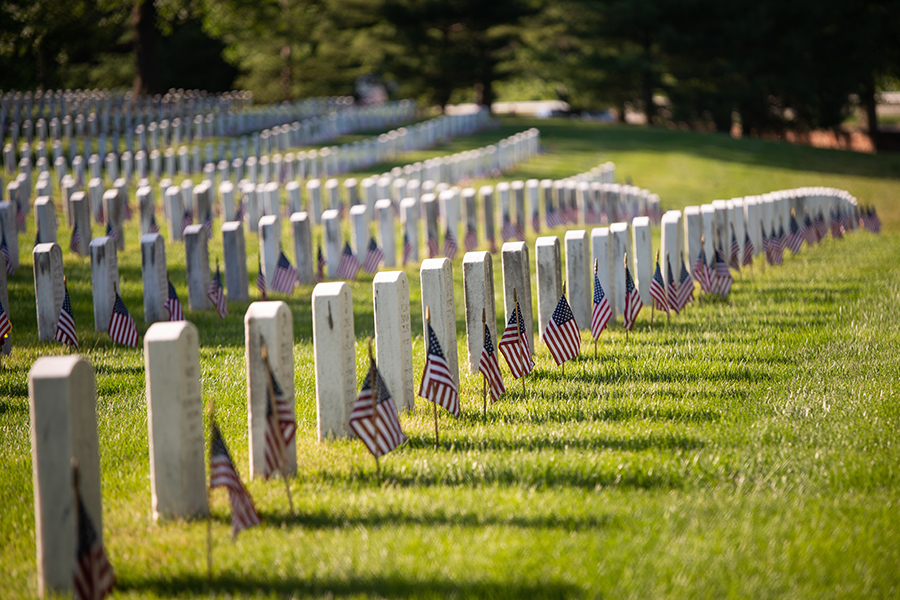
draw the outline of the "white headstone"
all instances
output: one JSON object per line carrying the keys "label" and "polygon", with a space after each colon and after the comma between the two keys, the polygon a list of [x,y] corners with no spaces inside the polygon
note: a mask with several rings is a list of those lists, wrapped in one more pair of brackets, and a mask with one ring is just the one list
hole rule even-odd
{"label": "white headstone", "polygon": [[484,186],[480,188],[479,193],[482,199],[484,214],[484,225],[485,239],[489,242],[492,253],[496,251],[495,215],[494,194],[494,190],[492,186]]}
{"label": "white headstone", "polygon": [[419,261],[419,208],[415,198],[404,198],[400,204],[400,210],[401,228],[410,247],[409,260],[414,263]]}
{"label": "white headstone", "polygon": [[210,282],[210,273],[206,229],[201,225],[192,225],[185,228],[184,237],[186,276],[187,275],[189,307],[193,310],[199,310],[210,309],[212,305],[207,295]]}
{"label": "white headstone", "polygon": [[381,246],[384,253],[384,266],[389,268],[397,266],[397,253],[395,237],[394,218],[393,203],[389,200],[383,199],[376,202],[375,208],[379,229]]}
{"label": "white headstone", "polygon": [[549,322],[562,294],[561,251],[559,238],[555,236],[544,236],[537,239],[535,244],[538,315],[538,323],[539,335],[543,336],[546,327]]}
{"label": "white headstone", "polygon": [[60,247],[54,243],[36,244],[32,252],[38,333],[39,341],[45,341],[55,339],[56,327],[64,299],[65,288],[62,255]]}
{"label": "white headstone", "polygon": [[141,235],[149,233],[154,212],[153,194],[151,186],[143,186],[138,188],[136,193],[137,205],[140,221],[140,231]]}
{"label": "white headstone", "polygon": [[608,227],[592,228],[591,237],[592,259],[589,266],[592,273],[596,262],[597,269],[597,276],[607,299],[610,305],[611,314],[615,314],[615,282],[611,276],[613,270],[611,263],[612,255],[611,240]]}
{"label": "white headstone", "polygon": [[243,223],[238,220],[222,223],[221,230],[223,237],[223,252],[225,276],[225,284],[228,302],[249,300],[248,287],[248,276]]}
{"label": "white headstone", "polygon": [[152,513],[154,519],[185,519],[205,516],[208,511],[204,444],[203,405],[200,382],[199,338],[196,326],[186,321],[156,323],[150,326],[144,338],[144,352],[150,455],[150,466]]}
{"label": "white headstone", "polygon": [[124,250],[124,229],[123,198],[117,189],[110,189],[103,193],[104,211],[105,209],[107,222],[110,224],[117,234],[116,247],[120,250]]}
{"label": "white headstone", "polygon": [[[715,208],[710,204],[706,204],[700,206],[701,239],[702,239],[705,252],[708,263],[714,259],[715,221]],[[691,260],[691,268],[697,257],[696,254]],[[699,247],[696,252],[699,254]]]}
{"label": "white headstone", "polygon": [[10,253],[12,266],[15,270],[19,268],[19,262],[18,231],[16,216],[16,206],[14,202],[0,202],[0,231],[5,239]]}
{"label": "white headstone", "polygon": [[343,244],[340,224],[340,216],[337,210],[332,209],[324,212],[321,216],[324,233],[325,243],[325,255],[329,278],[335,278],[339,267]]}
{"label": "white headstone", "polygon": [[631,250],[631,241],[628,229],[628,223],[621,222],[610,224],[609,233],[611,237],[611,262],[610,273],[615,300],[614,305],[614,317],[623,314],[625,294],[625,255],[627,254],[629,260],[633,261]]}
{"label": "white headstone", "polygon": [[35,219],[38,230],[39,239],[41,243],[57,243],[57,219],[54,207],[52,202],[48,196],[41,196],[35,199],[34,205]]}
{"label": "white headstone", "polygon": [[39,357],[34,363],[28,375],[34,500],[35,532],[39,596],[71,592],[78,544],[77,529],[77,509],[74,497],[72,459],[77,460],[79,495],[102,543],[103,531],[100,464],[96,409],[96,393],[94,371],[90,363],[80,356]]}
{"label": "white headstone", "polygon": [[347,282],[318,283],[312,294],[313,332],[316,383],[317,413],[317,429],[319,442],[331,437],[346,437],[350,436],[349,419],[357,394],[355,341],[352,296]]}
{"label": "white headstone", "polygon": [[415,410],[415,394],[413,369],[409,290],[408,278],[403,271],[378,272],[373,279],[373,294],[374,302],[376,359],[379,370],[399,410]]}
{"label": "white headstone", "polygon": [[588,245],[588,236],[586,230],[570,230],[565,233],[566,261],[566,287],[568,300],[577,324],[582,329],[590,329],[592,308],[592,269],[590,263],[590,255]]}
{"label": "white headstone", "polygon": [[[259,477],[266,473],[265,448],[266,412],[266,401],[268,377],[262,355],[262,343],[266,345],[269,363],[274,377],[285,396],[293,414],[295,403],[293,344],[293,318],[288,304],[278,301],[252,302],[244,316],[245,336],[245,359],[247,379],[250,478]],[[287,475],[295,475],[297,468],[296,438],[285,449]]]}
{"label": "white headstone", "polygon": [[504,293],[505,317],[504,322],[508,322],[513,313],[514,307],[514,290],[516,291],[520,308],[523,315],[529,349],[533,355],[535,349],[531,284],[529,255],[527,246],[525,242],[517,241],[504,243],[501,250]]}
{"label": "white headstone", "polygon": [[661,224],[660,263],[663,280],[668,285],[668,262],[671,262],[674,281],[678,281],[680,273],[680,265],[679,261],[683,250],[683,244],[682,240],[683,230],[680,211],[669,211],[662,216]]}
{"label": "white headstone", "polygon": [[262,271],[266,279],[267,288],[271,290],[273,282],[280,250],[280,237],[278,223],[278,217],[274,215],[267,215],[260,218],[258,226],[259,253]]}
{"label": "white headstone", "polygon": [[711,203],[714,210],[714,231],[713,248],[727,248],[730,243],[728,223],[728,217],[727,202],[724,200],[715,200]]}
{"label": "white headstone", "polygon": [[754,254],[759,255],[762,251],[762,241],[761,218],[760,205],[757,198],[754,197],[750,198],[745,198],[744,203],[745,216],[747,229],[751,240],[754,246]]}
{"label": "white headstone", "polygon": [[699,206],[688,206],[683,210],[684,226],[683,236],[684,242],[684,254],[686,266],[690,271],[700,251],[700,244],[702,232],[701,223],[701,215]]}
{"label": "white headstone", "polygon": [[[148,233],[141,236],[141,250],[144,314],[145,323],[151,323],[169,320],[169,315],[165,305],[168,298],[168,285],[165,246],[165,241],[160,233]],[[92,254],[92,271],[93,267],[93,252]],[[95,314],[96,312],[96,299],[95,301]]]}
{"label": "white headstone", "polygon": [[91,278],[93,297],[94,318],[96,331],[107,331],[112,314],[119,282],[117,252],[114,241],[111,237],[103,236],[91,240],[90,246],[91,264]]}
{"label": "white headstone", "polygon": [[652,301],[649,292],[650,284],[655,268],[655,263],[652,248],[651,231],[649,217],[635,217],[632,221],[632,245],[634,254],[633,263],[635,284],[639,291],[643,304],[649,306]]}
{"label": "white headstone", "polygon": [[483,313],[495,348],[498,341],[496,329],[496,320],[492,258],[489,252],[469,252],[464,255],[462,263],[463,271],[463,284],[466,322],[468,365],[470,372],[477,373],[482,350],[484,345],[482,318]]}
{"label": "white headstone", "polygon": [[307,212],[296,212],[291,215],[291,223],[293,228],[294,240],[296,268],[298,272],[298,280],[300,284],[310,284],[316,281],[315,267],[312,246],[312,239],[310,223]]}
{"label": "white headstone", "polygon": [[455,308],[453,288],[452,265],[447,258],[434,258],[421,261],[420,274],[423,333],[424,340],[428,340],[425,313],[426,306],[430,308],[431,325],[440,344],[457,388],[459,390],[459,374]]}
{"label": "white headstone", "polygon": [[171,186],[166,189],[164,199],[168,216],[168,227],[170,239],[173,241],[181,240],[183,236],[183,223],[184,211],[183,198],[179,188],[175,186]]}
{"label": "white headstone", "polygon": [[310,216],[312,226],[313,225],[319,224],[322,214],[322,193],[320,180],[316,179],[312,179],[307,182],[307,212]]}

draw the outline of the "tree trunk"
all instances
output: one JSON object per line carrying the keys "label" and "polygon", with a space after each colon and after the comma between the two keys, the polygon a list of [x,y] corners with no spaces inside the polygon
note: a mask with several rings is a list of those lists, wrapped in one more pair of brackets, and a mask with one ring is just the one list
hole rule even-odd
{"label": "tree trunk", "polygon": [[879,149],[880,136],[878,130],[876,106],[877,102],[874,76],[870,74],[866,79],[863,89],[860,95],[860,102],[863,113],[862,115],[866,131],[870,137],[875,148]]}
{"label": "tree trunk", "polygon": [[158,35],[156,27],[157,11],[154,0],[137,0],[132,11],[132,21],[135,31],[135,46],[136,68],[134,83],[134,95],[147,95],[161,93],[159,75],[157,49],[157,41]]}
{"label": "tree trunk", "polygon": [[656,109],[653,96],[652,74],[648,71],[645,75],[642,93],[643,97],[642,99],[646,117],[647,125],[652,125],[654,118],[656,115]]}
{"label": "tree trunk", "polygon": [[485,78],[483,81],[475,85],[475,103],[480,106],[486,106],[490,111],[495,97],[493,89],[493,83],[491,79]]}

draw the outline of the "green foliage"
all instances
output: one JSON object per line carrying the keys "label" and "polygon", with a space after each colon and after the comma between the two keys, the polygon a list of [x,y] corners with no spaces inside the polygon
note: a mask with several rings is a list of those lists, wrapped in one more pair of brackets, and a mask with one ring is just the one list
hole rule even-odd
{"label": "green foliage", "polygon": [[[669,323],[645,309],[627,343],[620,325],[602,335],[596,361],[586,332],[581,357],[562,372],[539,342],[536,371],[525,384],[508,380],[508,395],[482,415],[480,378],[462,370],[462,417],[440,416],[441,444],[434,448],[432,408],[423,401],[401,420],[411,442],[382,460],[383,478],[376,478],[373,461],[358,441],[317,443],[309,285],[287,300],[293,314],[299,473],[290,482],[297,514],[289,516],[281,480],[247,482],[265,524],[230,541],[230,510],[224,490],[212,492],[213,580],[206,580],[206,523],[198,522],[151,523],[147,423],[142,352],[114,345],[92,326],[89,261],[64,252],[82,351],[96,368],[105,542],[118,579],[116,597],[350,598],[527,597],[549,598],[640,597],[892,597],[897,589],[900,539],[897,491],[900,486],[900,359],[900,265],[900,205],[897,201],[900,156],[871,156],[714,135],[550,120],[508,119],[499,130],[455,140],[445,148],[415,154],[415,159],[471,148],[537,125],[549,151],[522,166],[511,178],[561,178],[613,159],[619,175],[660,194],[666,208],[802,185],[838,186],[877,206],[887,228],[880,237],[860,232],[786,258],[784,267],[744,270],[727,301],[702,299]],[[36,581],[27,373],[37,356],[66,353],[59,344],[37,343],[30,252],[21,248],[22,267],[9,284],[14,351],[0,367],[0,556],[4,571],[4,597],[35,597]],[[200,330],[203,401],[215,400],[220,425],[242,477],[247,476],[247,422],[242,317],[248,303],[230,303],[226,321],[209,312],[186,312]],[[136,222],[129,223],[119,260],[123,297],[144,333]],[[364,374],[366,336],[373,335],[371,276],[363,275],[352,285],[359,380]],[[172,280],[185,301],[184,246],[170,242],[166,250]],[[460,357],[466,357],[460,259],[456,259],[454,284]],[[421,314],[412,310],[415,370],[420,375],[424,360]],[[409,265],[411,303],[420,306],[418,268]],[[252,282],[258,249],[250,236],[247,246]],[[495,261],[495,302],[501,300],[501,273]],[[210,246],[211,261],[222,255],[220,236]],[[60,228],[59,245],[68,246],[68,232]]]}

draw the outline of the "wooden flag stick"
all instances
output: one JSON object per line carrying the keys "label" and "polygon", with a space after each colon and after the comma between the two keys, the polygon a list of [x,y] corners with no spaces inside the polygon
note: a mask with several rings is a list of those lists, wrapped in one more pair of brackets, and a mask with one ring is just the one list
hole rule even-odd
{"label": "wooden flag stick", "polygon": [[[487,382],[487,378],[483,373],[483,383],[482,390],[483,408],[484,416],[486,416],[487,407],[486,394]],[[482,311],[482,316],[483,332],[482,339],[484,338],[484,334],[486,330],[486,310],[484,307]],[[482,352],[484,352],[484,348],[482,348]]]}
{"label": "wooden flag stick", "polygon": [[[437,403],[432,400],[433,408],[435,431],[435,448],[437,449],[439,442],[439,425],[437,407]],[[426,323],[430,325],[430,307],[426,305],[425,313]],[[427,363],[427,358],[428,346],[429,342],[430,341],[426,340],[426,361]]]}
{"label": "wooden flag stick", "polygon": [[[514,299],[516,323],[516,330],[518,339],[520,346],[522,345],[521,326],[519,319],[519,314],[520,314],[516,288],[514,288]],[[521,380],[522,380],[523,396],[524,397],[526,391],[525,384],[525,378],[526,374],[523,373]],[[530,350],[526,345],[526,350],[530,355]]]}
{"label": "wooden flag stick", "polygon": [[[563,281],[562,286],[562,295],[565,296],[566,294],[566,281]],[[561,371],[564,378],[565,375],[565,360],[561,365]]]}
{"label": "wooden flag stick", "polygon": [[[594,272],[595,280],[596,280],[598,269],[598,259],[594,259]],[[593,341],[594,351],[594,355],[595,361],[597,358],[597,340],[595,337]]]}
{"label": "wooden flag stick", "polygon": [[379,458],[377,454],[380,444],[379,419],[377,411],[377,400],[378,386],[376,385],[375,370],[375,361],[372,350],[371,338],[368,341],[368,350],[370,366],[369,371],[369,377],[372,393],[372,422],[375,435],[375,444],[376,452],[374,455],[376,466],[376,473],[380,478],[380,467]]}
{"label": "wooden flag stick", "polygon": [[[207,484],[207,503],[208,507],[207,514],[207,559],[208,581],[211,582],[212,578],[212,550],[213,546],[212,539],[212,525],[210,496],[211,494],[211,486]],[[210,431],[215,424],[215,414],[214,399],[210,398],[209,415]],[[211,485],[212,474],[210,471],[210,483]],[[210,438],[212,437],[210,433]]]}
{"label": "wooden flag stick", "polygon": [[[626,274],[627,275],[628,267],[627,266],[627,251],[623,256],[623,261]],[[629,330],[626,326],[626,345],[629,340]],[[626,319],[627,319],[627,315],[623,314],[623,326]],[[627,289],[626,291],[626,302],[627,300]],[[626,283],[627,281],[627,277],[626,275]],[[624,312],[624,306],[623,309]]]}
{"label": "wooden flag stick", "polygon": [[286,456],[286,451],[284,443],[283,435],[280,424],[280,418],[278,412],[277,402],[275,397],[274,386],[271,369],[269,365],[267,349],[265,342],[261,340],[261,354],[266,368],[268,392],[269,392],[269,401],[276,427],[277,446],[280,458],[282,477],[285,485],[291,517],[295,515],[293,506],[291,493],[287,475]]}
{"label": "wooden flag stick", "polygon": [[[668,302],[668,289],[669,285],[668,280],[670,275],[671,267],[670,253],[667,251],[666,255],[667,263],[667,271],[665,284],[665,288],[667,292],[666,296]],[[670,309],[667,313],[667,325],[670,325],[671,313],[674,308],[670,306],[669,309]],[[672,280],[674,281],[674,276],[672,276]],[[676,294],[676,301],[677,299],[677,292]]]}

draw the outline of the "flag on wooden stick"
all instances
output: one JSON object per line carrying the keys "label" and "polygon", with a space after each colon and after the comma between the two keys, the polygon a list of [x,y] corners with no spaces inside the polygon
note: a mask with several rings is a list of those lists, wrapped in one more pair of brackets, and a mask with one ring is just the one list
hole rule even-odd
{"label": "flag on wooden stick", "polygon": [[573,314],[564,294],[560,298],[556,307],[545,329],[543,339],[555,361],[557,365],[561,365],[575,357],[580,352],[580,333]]}
{"label": "flag on wooden stick", "polygon": [[491,403],[496,403],[505,392],[505,386],[503,382],[498,359],[494,349],[489,327],[483,323],[484,335],[484,343],[479,361],[479,371],[484,377],[488,385],[491,399]]}
{"label": "flag on wooden stick", "polygon": [[681,311],[678,303],[678,295],[677,286],[668,251],[666,255],[667,267],[666,298],[669,308],[678,314]]}
{"label": "flag on wooden stick", "polygon": [[222,282],[219,265],[217,260],[215,276],[212,279],[207,292],[207,296],[215,307],[220,318],[224,319],[228,315],[226,297]]}
{"label": "flag on wooden stick", "polygon": [[0,342],[8,336],[11,331],[11,324],[8,315],[8,313],[0,302]]}
{"label": "flag on wooden stick", "polygon": [[80,494],[77,462],[73,461],[73,480],[77,517],[77,543],[75,567],[73,574],[74,597],[79,600],[101,600],[110,592],[116,581],[114,571],[109,561],[100,538],[83,502]]}
{"label": "flag on wooden stick", "polygon": [[657,260],[654,274],[649,287],[649,293],[653,301],[654,309],[665,311],[669,316],[669,307],[665,287],[665,283],[662,277],[659,259],[659,252],[657,252]]}
{"label": "flag on wooden stick", "polygon": [[345,243],[345,246],[340,258],[337,273],[337,278],[342,279],[355,280],[357,276],[360,266],[357,256],[353,253],[349,243]]}
{"label": "flag on wooden stick", "polygon": [[460,409],[457,388],[439,341],[429,322],[427,328],[428,334],[426,363],[418,395],[446,409],[453,415],[459,417]]}
{"label": "flag on wooden stick", "polygon": [[280,252],[272,282],[272,289],[279,292],[290,295],[293,291],[298,279],[298,274],[296,270],[289,261],[283,251]]}
{"label": "flag on wooden stick", "polygon": [[168,280],[168,297],[165,306],[169,314],[169,321],[181,321],[185,320],[181,303],[174,287],[170,280]]}
{"label": "flag on wooden stick", "polygon": [[600,283],[596,270],[594,271],[594,281],[593,300],[591,330],[592,337],[596,340],[607,327],[611,316],[611,309],[609,301]]}
{"label": "flag on wooden stick", "polygon": [[117,343],[133,347],[137,347],[138,343],[138,335],[135,323],[118,293],[116,291],[113,313],[109,324],[108,333],[111,339]]}
{"label": "flag on wooden stick", "polygon": [[266,468],[264,474],[266,479],[286,467],[285,461],[286,459],[285,450],[294,438],[296,431],[296,423],[293,410],[289,404],[287,398],[275,376],[268,361],[267,353],[264,353],[263,360],[266,370],[267,379],[266,394],[266,421],[264,455]]}
{"label": "flag on wooden stick", "polygon": [[625,295],[623,317],[623,324],[626,331],[631,331],[638,315],[643,306],[639,293],[634,284],[634,282],[627,264],[627,254],[625,260]]}
{"label": "flag on wooden stick", "polygon": [[397,408],[373,360],[349,418],[349,427],[360,439],[376,459],[390,452],[405,442],[407,438],[400,426]]}
{"label": "flag on wooden stick", "polygon": [[[67,286],[67,282],[64,281],[65,292],[64,296],[64,300],[57,323],[57,327],[54,340],[77,348],[79,347],[72,308],[69,294]],[[0,326],[0,339],[5,335]]]}
{"label": "flag on wooden stick", "polygon": [[693,301],[694,283],[684,261],[684,257],[682,252],[680,264],[681,264],[681,270],[679,279],[677,295],[678,299],[679,313],[688,303]]}
{"label": "flag on wooden stick", "polygon": [[240,531],[260,524],[261,520],[247,491],[241,481],[224,440],[214,419],[211,425],[211,440],[209,460],[210,464],[210,488],[223,487],[227,489],[232,512],[232,519],[233,539],[237,536]]}
{"label": "flag on wooden stick", "polygon": [[515,300],[515,306],[502,335],[499,344],[499,348],[505,359],[514,378],[519,378],[531,372],[534,366],[527,340],[527,336],[523,317],[517,300]]}

